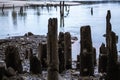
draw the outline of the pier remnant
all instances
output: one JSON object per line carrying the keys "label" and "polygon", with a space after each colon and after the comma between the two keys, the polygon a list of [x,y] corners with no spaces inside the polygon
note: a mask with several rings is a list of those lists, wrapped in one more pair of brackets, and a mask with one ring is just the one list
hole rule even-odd
{"label": "pier remnant", "polygon": [[47,44],[45,43],[39,43],[38,49],[39,49],[38,59],[41,61],[42,70],[46,70],[47,68]]}
{"label": "pier remnant", "polygon": [[59,35],[58,47],[59,61],[59,72],[62,73],[66,68],[66,57],[64,49],[64,33],[62,32],[60,32]]}
{"label": "pier remnant", "polygon": [[108,58],[107,71],[107,80],[117,80],[118,79],[117,72],[118,71],[117,68],[118,68],[117,65],[117,52],[116,39],[116,34],[113,32],[111,32],[110,42],[109,46],[110,45],[107,49],[108,49]]}
{"label": "pier remnant", "polygon": [[32,49],[30,49],[30,72],[34,74],[41,74],[42,72],[41,67],[41,63],[39,59],[35,56],[33,54]]}
{"label": "pier remnant", "polygon": [[33,56],[30,60],[30,72],[32,72],[34,74],[41,74],[42,73],[40,60],[35,56]]}
{"label": "pier remnant", "polygon": [[72,51],[71,42],[71,36],[69,32],[65,32],[64,39],[64,49],[66,57],[66,69],[71,69],[72,67],[72,54],[71,49]]}
{"label": "pier remnant", "polygon": [[80,76],[93,76],[94,72],[94,64],[93,60],[94,62],[93,57],[93,48],[92,44],[91,31],[89,24],[88,26],[82,26],[80,30],[81,39],[80,37],[81,41],[80,42],[81,49],[80,50]]}
{"label": "pier remnant", "polygon": [[3,3],[2,10],[3,15],[4,14],[4,10],[5,6]]}
{"label": "pier remnant", "polygon": [[91,15],[93,15],[93,6],[91,9]]}
{"label": "pier remnant", "polygon": [[107,80],[117,80],[118,78],[118,74],[117,76],[118,72],[117,59],[118,54],[117,56],[117,48],[116,43],[117,45],[117,41],[116,38],[117,40],[117,35],[112,31],[112,27],[110,21],[111,17],[111,13],[109,9],[107,12],[106,19],[106,45],[108,58],[107,63]]}
{"label": "pier remnant", "polygon": [[99,62],[98,71],[102,73],[106,72],[104,73],[106,73],[107,69],[107,59],[108,61],[107,57],[107,53],[106,48],[104,43],[102,43],[101,47],[100,45],[99,53],[100,51],[99,58]]}
{"label": "pier remnant", "polygon": [[48,21],[48,27],[47,42],[47,52],[48,66],[48,80],[60,80],[58,78],[59,68],[59,64],[58,51],[58,47],[57,32],[57,27],[58,23],[57,22],[57,18],[50,18]]}

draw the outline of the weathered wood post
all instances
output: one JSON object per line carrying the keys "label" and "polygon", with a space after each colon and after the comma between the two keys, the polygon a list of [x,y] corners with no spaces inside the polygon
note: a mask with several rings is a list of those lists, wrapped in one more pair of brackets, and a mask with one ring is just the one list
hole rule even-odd
{"label": "weathered wood post", "polygon": [[39,50],[38,59],[41,61],[42,69],[45,70],[47,69],[47,43],[39,43],[38,50]]}
{"label": "weathered wood post", "polygon": [[99,53],[100,51],[99,58],[99,62],[98,71],[102,73],[106,72],[104,73],[106,73],[107,69],[107,59],[108,61],[107,57],[108,59],[107,54],[107,50],[104,43],[102,43],[101,47],[100,45]]}
{"label": "weathered wood post", "polygon": [[12,68],[20,73],[22,73],[22,68],[23,70],[22,66],[19,53],[18,50],[18,48],[14,46],[7,46],[5,52],[5,60],[7,68],[9,67],[13,67]]}
{"label": "weathered wood post", "polygon": [[92,76],[94,73],[94,69],[93,54],[93,49],[92,44],[91,31],[90,26],[82,26],[80,30],[81,35],[80,33],[81,37],[80,39],[82,40],[80,42],[81,48],[80,51],[81,49],[80,54],[80,76]]}
{"label": "weathered wood post", "polygon": [[109,9],[107,12],[106,19],[106,43],[107,51],[109,51],[108,48],[110,45],[109,46],[110,42],[110,34],[112,30],[111,24],[110,21],[111,17],[111,13]]}
{"label": "weathered wood post", "polygon": [[5,6],[3,3],[2,10],[3,15],[4,14],[4,10]]}
{"label": "weathered wood post", "polygon": [[111,32],[110,42],[109,46],[110,45],[108,49],[109,50],[108,57],[107,71],[107,80],[117,80],[118,79],[117,72],[117,52],[116,39],[116,34],[113,32]]}
{"label": "weathered wood post", "polygon": [[42,72],[41,67],[41,63],[39,59],[35,56],[33,56],[30,60],[30,72],[32,72],[34,74],[41,74]]}
{"label": "weathered wood post", "polygon": [[71,36],[69,32],[65,32],[64,39],[64,49],[66,57],[66,69],[71,69],[72,67],[72,56],[71,49],[72,51],[71,42]]}
{"label": "weathered wood post", "polygon": [[116,42],[117,44],[116,36],[117,38],[116,34],[112,31],[111,22],[110,24],[111,15],[110,10],[107,11],[106,22],[106,45],[108,58],[107,67],[107,80],[117,80],[118,79],[117,72],[118,71],[117,68],[118,67],[117,64],[117,49]]}
{"label": "weathered wood post", "polygon": [[34,74],[41,74],[42,72],[41,67],[41,63],[39,59],[35,56],[33,56],[33,53],[31,48],[30,50],[30,72]]}
{"label": "weathered wood post", "polygon": [[47,51],[48,65],[48,80],[58,80],[59,66],[58,50],[58,46],[57,35],[57,27],[58,23],[57,22],[57,18],[50,18],[48,22],[48,28],[47,43]]}
{"label": "weathered wood post", "polygon": [[91,15],[93,15],[93,8],[91,8]]}
{"label": "weathered wood post", "polygon": [[64,50],[64,33],[62,32],[60,32],[59,35],[58,47],[59,61],[59,71],[60,73],[64,71],[66,68],[66,56]]}

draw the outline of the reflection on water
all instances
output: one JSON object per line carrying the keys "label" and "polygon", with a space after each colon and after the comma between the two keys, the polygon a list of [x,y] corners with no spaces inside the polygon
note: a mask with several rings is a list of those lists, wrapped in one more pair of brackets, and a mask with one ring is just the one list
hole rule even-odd
{"label": "reflection on water", "polygon": [[14,9],[12,12],[12,18],[14,26],[17,26],[17,13]]}
{"label": "reflection on water", "polygon": [[[68,31],[70,32],[72,36],[76,36],[79,38],[80,36],[80,27],[84,25],[90,25],[92,30],[93,45],[95,46],[98,50],[102,42],[105,42],[105,37],[104,39],[103,34],[105,34],[106,24],[106,14],[108,9],[111,10],[111,14],[112,14],[111,18],[111,22],[113,29],[112,29],[119,37],[120,35],[119,29],[120,17],[120,4],[114,3],[106,3],[102,4],[95,4],[89,5],[71,6],[65,6],[64,9],[64,16],[61,18],[64,18],[64,24],[62,24],[63,28],[61,29],[60,25],[61,23],[60,7],[54,6],[50,6],[52,7],[46,6],[29,7],[23,8],[21,11],[20,8],[9,9],[4,9],[4,15],[1,9],[0,10],[0,38],[4,38],[9,36],[19,35],[23,35],[28,32],[33,32],[31,33],[42,35],[46,35],[47,31],[48,21],[49,18],[53,18],[54,17],[58,18],[58,31],[64,30],[63,31],[67,32]],[[73,48],[76,52],[73,53],[75,54],[79,54],[79,45],[80,44],[73,44],[77,46]],[[118,42],[118,50],[120,50],[120,42]],[[79,41],[78,39],[78,43],[79,43]],[[118,41],[120,41],[119,39]]]}

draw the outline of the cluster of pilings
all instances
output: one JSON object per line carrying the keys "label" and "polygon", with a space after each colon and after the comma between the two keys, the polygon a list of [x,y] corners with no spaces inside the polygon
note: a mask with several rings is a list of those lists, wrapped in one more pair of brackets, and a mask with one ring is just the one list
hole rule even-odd
{"label": "cluster of pilings", "polygon": [[[66,33],[60,32],[58,38],[58,23],[57,18],[50,18],[48,21],[48,25],[47,42],[48,43],[44,42],[38,44],[38,57],[35,56],[37,55],[33,55],[33,52],[31,48],[30,49],[26,49],[26,52],[25,59],[29,59],[30,63],[30,72],[34,74],[41,74],[42,72],[42,70],[48,70],[48,80],[59,80],[58,77],[59,73],[61,73],[64,71],[72,68],[72,63],[71,44],[71,36],[69,32],[64,32]],[[118,41],[118,36],[112,31],[112,27],[110,22],[111,16],[110,10],[108,10],[106,18],[106,35],[105,33],[106,40],[106,44],[102,43],[102,44],[99,50],[100,51],[99,58],[99,64],[98,68],[99,73],[105,74],[104,80],[119,80],[120,78],[120,64],[118,61],[117,56],[118,58],[117,47],[116,45]],[[94,76],[94,68],[96,65],[96,49],[93,47],[91,33],[91,29],[89,25],[85,26],[82,26],[80,29],[80,55],[77,56],[77,69],[81,70],[80,71],[80,76],[84,77],[87,76]],[[11,67],[16,71],[19,73],[22,73],[22,67],[21,60],[19,54],[18,48],[15,46],[8,45],[8,47],[6,47],[5,54],[5,60],[6,66],[7,68]],[[1,75],[2,76],[6,74],[4,74],[5,70],[5,66],[0,66],[0,72],[2,72],[3,74],[0,73],[0,79],[2,79]]]}
{"label": "cluster of pilings", "polygon": [[[108,10],[106,18],[106,34],[104,35],[106,38],[106,44],[102,43],[102,44],[99,50],[99,64],[98,69],[99,73],[102,73],[102,77],[99,79],[112,80],[118,80],[120,79],[119,75],[120,71],[120,63],[119,63],[117,58],[118,56],[117,50],[117,46],[116,45],[118,41],[118,37],[115,33],[115,32],[112,31],[112,27],[110,22],[111,16],[110,10]],[[91,31],[90,26],[82,26],[80,30],[80,55],[77,55],[77,69],[81,70],[80,71],[80,76],[84,77],[87,76],[93,76],[94,74],[94,68],[96,64],[96,50],[97,49],[93,48],[91,35]]]}
{"label": "cluster of pilings", "polygon": [[71,36],[69,32],[64,32],[66,33],[60,32],[59,35],[59,41],[57,38],[57,19],[55,18],[51,19],[50,17],[48,25],[48,34],[47,39],[48,37],[47,46],[47,50],[48,66],[48,80],[58,80],[58,73],[61,73],[67,69],[71,69],[72,67],[72,63],[71,48]]}
{"label": "cluster of pilings", "polygon": [[106,46],[103,42],[99,50],[100,54],[99,55],[99,64],[98,71],[103,74],[105,75],[105,80],[119,80],[119,76],[120,68],[119,70],[120,65],[118,65],[118,61],[117,57],[118,57],[117,49],[117,45],[116,45],[118,41],[118,39],[117,41],[118,37],[115,33],[115,32],[112,31],[112,26],[110,22],[111,17],[111,13],[109,9],[107,12],[106,21],[106,34],[104,35],[106,38]]}
{"label": "cluster of pilings", "polygon": [[105,79],[108,80],[118,80],[120,79],[119,75],[120,76],[119,72],[120,74],[120,68],[119,68],[120,66],[118,60],[118,56],[117,45],[116,45],[118,41],[118,37],[115,32],[112,31],[112,26],[110,21],[111,17],[111,13],[109,9],[107,12],[106,21],[106,35],[105,33],[106,41],[106,46],[103,42],[100,48],[99,63],[99,72],[102,73],[106,73],[106,75]]}
{"label": "cluster of pilings", "polygon": [[59,71],[60,73],[67,69],[72,69],[72,60],[71,47],[71,36],[69,32],[64,32],[66,33],[60,32],[59,35],[58,47],[59,45],[58,49],[59,59]]}
{"label": "cluster of pilings", "polygon": [[[32,48],[28,48],[25,50],[25,54],[24,59],[29,60],[30,64],[30,73],[35,74],[42,74],[43,69],[44,70],[48,70],[48,80],[58,80],[58,75],[66,70],[71,69],[72,69],[72,65],[71,42],[71,36],[69,32],[64,32],[66,33],[60,32],[58,37],[58,32],[57,27],[58,29],[58,23],[57,18],[50,18],[48,21],[48,29],[47,38],[47,42],[42,42],[38,44],[38,56],[33,54],[33,50]],[[8,69],[10,67],[19,73],[23,73],[23,68],[21,60],[19,53],[19,46],[12,45],[8,45],[6,48],[5,53],[5,62]],[[2,69],[6,68],[2,66],[0,68],[0,73],[6,70],[1,70]],[[5,74],[0,74],[1,80],[3,75],[7,75]],[[30,32],[29,35],[32,35]],[[26,35],[27,37],[27,34]]]}

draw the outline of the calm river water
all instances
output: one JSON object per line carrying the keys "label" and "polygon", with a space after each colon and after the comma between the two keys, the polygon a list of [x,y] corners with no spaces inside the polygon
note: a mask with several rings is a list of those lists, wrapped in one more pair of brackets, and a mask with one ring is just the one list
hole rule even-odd
{"label": "calm river water", "polygon": [[[58,29],[59,31],[70,32],[72,36],[77,36],[79,40],[73,45],[74,46],[72,49],[73,55],[73,59],[76,59],[76,55],[79,54],[79,43],[80,39],[79,39],[80,35],[80,27],[86,25],[91,25],[92,35],[93,46],[97,48],[97,55],[99,52],[99,48],[102,42],[106,43],[105,42],[105,37],[104,39],[103,34],[105,34],[106,28],[106,18],[107,10],[111,10],[112,19],[111,17],[112,30],[119,36],[120,36],[120,4],[118,3],[106,3],[102,4],[95,4],[87,5],[71,6],[67,8],[67,12],[65,9],[65,15],[64,22],[65,20],[64,27],[65,28],[61,28],[60,25],[60,14],[59,7],[55,8],[55,7],[48,8],[51,10],[47,10],[49,9],[45,7],[43,8],[39,7],[38,9],[27,7],[29,8],[24,9],[24,14],[22,15],[19,14],[19,8],[15,8],[13,13],[13,9],[4,9],[4,15],[1,9],[0,12],[0,39],[12,36],[16,36],[23,35],[28,32],[33,32],[31,33],[42,35],[46,35],[47,31],[48,19],[53,17],[58,18]],[[119,41],[118,44],[118,52],[120,49],[120,43]],[[91,8],[93,8],[93,15],[91,15]],[[13,17],[12,13],[15,14]],[[120,39],[118,40],[120,41]]]}

